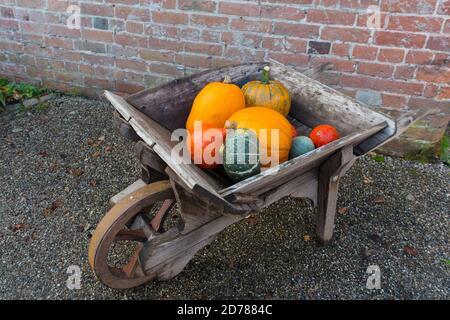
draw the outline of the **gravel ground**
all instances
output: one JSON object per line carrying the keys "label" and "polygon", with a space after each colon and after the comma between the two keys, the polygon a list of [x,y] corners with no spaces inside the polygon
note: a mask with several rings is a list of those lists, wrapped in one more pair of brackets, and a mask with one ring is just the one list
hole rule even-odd
{"label": "gravel ground", "polygon": [[[144,287],[125,291],[116,291],[106,288],[93,277],[87,262],[87,249],[90,235],[107,208],[108,199],[138,178],[140,173],[130,144],[116,133],[110,107],[107,103],[76,97],[55,97],[47,110],[14,116],[11,112],[0,113],[0,244],[1,250],[0,273],[0,299],[41,299],[49,298],[64,299],[159,299],[211,298],[340,299],[449,299],[448,233],[449,183],[449,168],[441,164],[424,164],[388,158],[382,163],[367,157],[360,159],[342,181],[338,202],[339,210],[334,241],[326,247],[319,247],[314,240],[313,211],[306,201],[290,198],[282,200],[263,211],[261,215],[230,227],[210,246],[200,251],[179,276],[167,282],[154,282]],[[67,267],[78,264],[82,270],[81,290],[70,290],[66,287]],[[369,265],[378,265],[381,270],[381,290],[367,290],[367,271]]]}

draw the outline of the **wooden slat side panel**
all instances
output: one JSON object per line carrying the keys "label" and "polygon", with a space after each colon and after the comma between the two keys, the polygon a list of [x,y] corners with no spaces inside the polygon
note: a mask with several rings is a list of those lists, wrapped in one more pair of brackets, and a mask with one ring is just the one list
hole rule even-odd
{"label": "wooden slat side panel", "polygon": [[218,196],[217,191],[225,186],[220,184],[206,173],[196,166],[192,164],[179,163],[176,159],[172,158],[171,153],[173,146],[177,143],[170,140],[171,135],[170,132],[151,119],[140,112],[127,103],[123,98],[110,92],[106,91],[105,95],[115,108],[122,114],[129,117],[129,123],[146,144],[150,146],[161,158],[183,181],[188,187],[192,189],[197,185]]}
{"label": "wooden slat side panel", "polygon": [[318,175],[318,169],[313,169],[301,175],[290,180],[276,188],[262,195],[264,202],[264,208],[275,202],[287,196],[291,195],[295,197],[302,197],[311,199],[315,204],[317,201]]}
{"label": "wooden slat side panel", "polygon": [[375,125],[370,128],[357,131],[322,147],[314,150],[309,153],[283,163],[278,166],[271,168],[257,175],[240,182],[230,187],[224,189],[219,192],[222,196],[226,197],[234,193],[259,195],[279,186],[289,180],[307,171],[319,166],[326,158],[338,150],[346,146],[352,145],[356,145],[362,141],[375,134],[387,126],[384,122],[379,124]]}
{"label": "wooden slat side panel", "polygon": [[127,98],[127,102],[157,122],[162,126],[172,131],[179,128],[184,128],[194,100],[197,94],[207,83],[217,81],[222,81],[226,75],[230,76],[233,82],[239,85],[246,82],[249,74],[253,74],[263,67],[264,63],[250,63],[234,66],[229,66],[217,69],[207,71],[184,78],[176,79],[159,87],[142,91],[132,95]]}
{"label": "wooden slat side panel", "polygon": [[293,69],[271,60],[271,72],[273,77],[283,82],[290,92],[293,100],[290,114],[301,122],[311,127],[321,124],[327,123],[333,125],[340,131],[342,135],[347,135],[359,129],[365,129],[382,122],[386,121],[388,127],[395,128],[395,124],[389,117],[374,111],[337,91],[314,80]]}

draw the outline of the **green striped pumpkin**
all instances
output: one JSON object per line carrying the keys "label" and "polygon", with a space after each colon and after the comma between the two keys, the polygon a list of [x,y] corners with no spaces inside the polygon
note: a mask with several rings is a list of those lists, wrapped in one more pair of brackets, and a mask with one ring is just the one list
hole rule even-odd
{"label": "green striped pumpkin", "polygon": [[258,174],[261,170],[258,138],[253,130],[245,129],[228,129],[227,132],[223,154],[223,165],[226,173],[233,181],[238,182],[246,179],[254,175]]}

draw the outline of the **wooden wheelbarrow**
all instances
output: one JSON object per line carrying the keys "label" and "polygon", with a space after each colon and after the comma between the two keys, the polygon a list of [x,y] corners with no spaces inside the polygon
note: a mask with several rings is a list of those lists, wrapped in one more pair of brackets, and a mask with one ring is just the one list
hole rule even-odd
{"label": "wooden wheelbarrow", "polygon": [[[233,183],[219,172],[204,170],[192,164],[177,163],[170,155],[175,142],[171,140],[171,131],[184,127],[196,94],[209,82],[223,80],[224,75],[229,75],[240,86],[251,80],[258,78],[261,70],[268,63],[252,63],[226,67],[175,80],[157,88],[138,92],[125,99],[110,92],[104,93],[115,108],[119,130],[125,136],[136,142],[135,149],[142,168],[142,178],[111,199],[112,207],[99,223],[92,237],[89,249],[89,262],[96,276],[109,287],[122,289],[138,286],[153,279],[169,279],[180,273],[196,252],[212,242],[223,229],[287,196],[310,198],[317,208],[317,237],[323,244],[331,240],[333,232],[339,180],[358,158],[397,136],[422,115],[420,111],[395,119],[375,111],[287,66],[271,60],[271,73],[273,77],[283,82],[291,93],[292,103],[289,119],[295,124],[311,128],[319,124],[327,123],[337,128],[342,135],[340,139],[317,149],[305,155],[295,158],[238,183]],[[110,251],[114,243],[125,240],[135,242],[136,247],[128,262],[119,266],[110,264]]]}

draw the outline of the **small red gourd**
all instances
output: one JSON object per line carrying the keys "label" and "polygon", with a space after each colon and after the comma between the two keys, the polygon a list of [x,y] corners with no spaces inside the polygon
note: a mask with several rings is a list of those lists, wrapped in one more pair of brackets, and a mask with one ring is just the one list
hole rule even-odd
{"label": "small red gourd", "polygon": [[313,141],[316,148],[318,148],[340,138],[340,135],[338,131],[334,127],[330,125],[324,124],[325,125],[320,125],[314,128],[311,133],[309,137]]}

